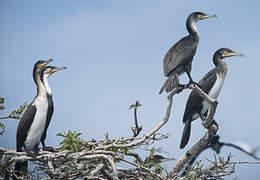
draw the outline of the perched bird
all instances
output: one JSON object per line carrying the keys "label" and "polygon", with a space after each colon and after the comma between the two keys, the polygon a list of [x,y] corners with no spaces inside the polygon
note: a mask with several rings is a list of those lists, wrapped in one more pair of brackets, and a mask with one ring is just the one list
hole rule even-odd
{"label": "perched bird", "polygon": [[[242,54],[238,53],[226,48],[221,48],[215,52],[213,57],[213,61],[216,67],[207,73],[198,83],[198,84],[207,95],[212,98],[217,98],[221,90],[226,74],[227,70],[227,66],[223,59],[227,57],[236,56],[243,56]],[[187,100],[186,107],[183,118],[183,123],[185,123],[185,127],[184,128],[180,145],[180,148],[184,148],[187,143],[188,143],[190,136],[191,126],[191,122],[196,119],[200,117],[203,121],[204,120],[210,107],[210,104],[203,99],[194,89]]]}
{"label": "perched bird", "polygon": [[[46,92],[45,87],[41,79],[41,73],[43,69],[46,65],[52,61],[52,59],[45,61],[41,60],[35,63],[33,70],[33,79],[37,86],[37,94],[30,105],[26,109],[18,125],[16,137],[16,150],[19,152],[25,151],[29,156],[35,157],[38,152],[38,146],[40,142],[43,133],[47,118],[48,104],[48,98]],[[27,170],[27,162],[17,162],[15,166],[15,171],[19,171],[26,172]]]}
{"label": "perched bird", "polygon": [[49,77],[55,72],[61,70],[66,69],[66,67],[61,67],[47,66],[42,70],[41,75],[41,80],[43,83],[45,87],[47,93],[48,103],[47,119],[45,125],[43,133],[41,138],[41,142],[43,147],[43,150],[46,150],[53,151],[53,148],[51,147],[46,147],[45,145],[45,141],[47,133],[47,130],[49,126],[54,109],[52,97],[52,90],[49,85],[48,80]]}
{"label": "perched bird", "polygon": [[178,86],[182,86],[179,84],[179,80],[178,76],[184,73],[185,71],[188,76],[190,81],[189,84],[191,83],[195,83],[196,84],[192,79],[190,74],[191,70],[191,64],[197,48],[199,41],[199,34],[197,29],[195,25],[195,23],[199,21],[207,18],[216,17],[216,15],[208,15],[201,12],[192,12],[188,17],[186,22],[186,26],[187,30],[189,33],[189,35],[185,37],[180,40],[170,48],[164,58],[163,62],[164,76],[168,77],[168,78],[163,85],[160,90],[159,93],[160,94],[165,90],[167,93],[171,91]]}

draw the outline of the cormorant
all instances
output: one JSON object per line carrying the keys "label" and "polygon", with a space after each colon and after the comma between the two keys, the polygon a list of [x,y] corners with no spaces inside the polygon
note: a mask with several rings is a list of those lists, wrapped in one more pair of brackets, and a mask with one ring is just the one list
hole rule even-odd
{"label": "cormorant", "polygon": [[61,70],[66,69],[66,67],[61,67],[47,66],[42,70],[41,75],[41,80],[43,83],[45,87],[47,93],[48,103],[47,122],[46,120],[45,126],[41,139],[41,143],[43,147],[43,150],[46,150],[53,151],[53,148],[51,147],[46,147],[45,144],[46,135],[48,127],[50,123],[51,119],[54,109],[52,97],[52,90],[49,85],[48,80],[49,77],[55,72]]}
{"label": "cormorant", "polygon": [[160,94],[165,90],[167,93],[173,90],[175,87],[180,86],[178,76],[184,73],[185,71],[188,76],[190,81],[189,84],[191,83],[195,83],[196,84],[192,79],[190,74],[191,70],[191,64],[197,48],[199,41],[199,34],[197,29],[195,25],[195,23],[201,20],[208,18],[216,17],[216,15],[208,15],[201,12],[192,12],[188,17],[186,22],[186,26],[187,30],[189,33],[189,35],[185,37],[180,40],[170,48],[164,58],[163,62],[164,76],[168,77],[168,78],[164,83],[159,93]]}
{"label": "cormorant", "polygon": [[[236,56],[243,56],[243,54],[237,53],[229,49],[225,48],[221,48],[215,52],[213,57],[213,61],[216,67],[207,73],[198,83],[198,84],[207,95],[212,98],[217,98],[221,90],[226,74],[227,70],[227,66],[223,59],[227,57]],[[185,123],[185,127],[184,128],[180,145],[180,148],[184,148],[187,143],[188,143],[190,136],[191,126],[191,122],[196,119],[200,117],[203,121],[204,120],[210,107],[210,104],[203,99],[195,90],[192,90],[187,101],[186,106],[186,107],[183,118],[183,123]]]}
{"label": "cormorant", "polygon": [[[44,129],[47,117],[48,104],[48,100],[44,84],[41,80],[41,72],[46,65],[52,61],[52,59],[45,61],[41,60],[35,63],[33,70],[33,79],[37,86],[37,94],[30,105],[28,106],[19,122],[17,130],[16,139],[17,142],[16,147],[17,152],[25,151],[29,155],[35,157],[38,152],[38,146],[40,142]],[[27,170],[27,162],[17,162],[15,166],[15,171],[26,172]]]}

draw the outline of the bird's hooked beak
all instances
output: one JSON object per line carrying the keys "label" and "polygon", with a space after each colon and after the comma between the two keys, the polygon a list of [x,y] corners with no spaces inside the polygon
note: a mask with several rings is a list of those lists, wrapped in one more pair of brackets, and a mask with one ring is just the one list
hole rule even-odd
{"label": "bird's hooked beak", "polygon": [[51,72],[50,70],[50,75],[51,75],[56,72],[64,69],[67,69],[67,67],[52,67]]}
{"label": "bird's hooked beak", "polygon": [[238,56],[244,57],[245,56],[241,53],[231,52],[226,52],[225,55],[225,57]]}
{"label": "bird's hooked beak", "polygon": [[50,60],[44,61],[44,62],[40,64],[40,68],[42,69],[48,64],[54,60],[52,59],[48,59]]}
{"label": "bird's hooked beak", "polygon": [[214,15],[210,15],[206,14],[208,15],[201,15],[200,18],[201,20],[209,18],[216,18],[218,16]]}

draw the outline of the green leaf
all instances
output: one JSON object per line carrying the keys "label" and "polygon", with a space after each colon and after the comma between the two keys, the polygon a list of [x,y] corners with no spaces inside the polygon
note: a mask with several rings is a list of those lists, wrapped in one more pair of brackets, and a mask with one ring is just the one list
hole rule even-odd
{"label": "green leaf", "polygon": [[61,133],[57,133],[56,136],[59,136],[64,137],[66,136]]}
{"label": "green leaf", "polygon": [[0,127],[3,129],[5,129],[5,125],[1,123],[0,122]]}
{"label": "green leaf", "polygon": [[4,104],[4,98],[0,97],[0,104]]}
{"label": "green leaf", "polygon": [[152,148],[150,151],[150,155],[148,155],[152,158],[154,154],[156,149],[153,147]]}

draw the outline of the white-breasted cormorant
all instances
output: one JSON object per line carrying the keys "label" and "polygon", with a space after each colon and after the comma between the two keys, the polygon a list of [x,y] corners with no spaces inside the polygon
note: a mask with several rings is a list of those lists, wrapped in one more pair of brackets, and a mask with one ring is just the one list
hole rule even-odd
{"label": "white-breasted cormorant", "polygon": [[[242,54],[238,53],[226,48],[221,48],[215,52],[213,57],[213,61],[216,67],[207,73],[198,83],[198,84],[202,89],[209,97],[213,98],[217,98],[221,90],[226,74],[227,70],[227,66],[223,59],[227,57],[236,56],[243,56]],[[210,107],[210,104],[203,99],[195,90],[192,90],[187,101],[185,110],[183,118],[183,123],[185,123],[185,127],[184,128],[180,145],[180,148],[184,148],[187,143],[188,143],[190,136],[191,126],[191,122],[196,119],[200,117],[203,121],[204,120]]]}
{"label": "white-breasted cormorant", "polygon": [[52,90],[49,85],[48,80],[49,77],[55,72],[61,70],[66,69],[66,67],[61,67],[47,66],[42,70],[41,75],[41,80],[43,83],[45,87],[47,93],[48,103],[47,121],[46,121],[44,130],[41,138],[41,142],[43,147],[43,150],[48,150],[52,151],[53,149],[53,148],[45,146],[45,141],[47,133],[47,130],[49,126],[54,109],[52,97]]}
{"label": "white-breasted cormorant", "polygon": [[[16,148],[17,152],[25,151],[28,155],[35,156],[38,152],[38,148],[42,135],[46,121],[47,117],[48,105],[48,100],[47,95],[44,84],[41,80],[41,72],[46,65],[52,61],[52,59],[45,61],[41,60],[35,63],[33,70],[33,79],[37,86],[37,94],[30,105],[26,109],[19,123],[17,128],[16,141]],[[15,166],[15,171],[26,172],[27,170],[27,161],[25,162],[17,162]]]}
{"label": "white-breasted cormorant", "polygon": [[194,56],[196,52],[197,46],[199,42],[199,34],[197,29],[195,25],[195,23],[199,21],[207,18],[216,17],[216,15],[208,15],[201,12],[192,12],[188,17],[186,22],[186,26],[187,30],[189,33],[189,35],[185,37],[180,40],[170,48],[164,58],[163,62],[164,76],[168,77],[168,78],[164,83],[159,93],[160,94],[165,90],[167,93],[173,90],[175,87],[180,86],[178,76],[184,73],[185,71],[188,76],[190,81],[189,83],[194,83],[196,84],[192,79],[190,74],[191,70],[192,61]]}

